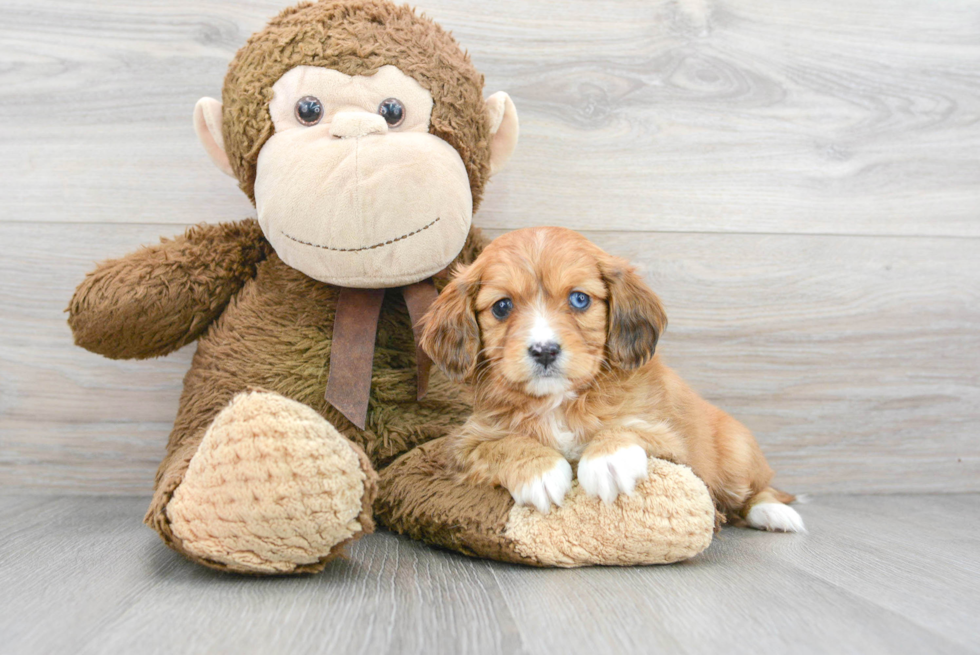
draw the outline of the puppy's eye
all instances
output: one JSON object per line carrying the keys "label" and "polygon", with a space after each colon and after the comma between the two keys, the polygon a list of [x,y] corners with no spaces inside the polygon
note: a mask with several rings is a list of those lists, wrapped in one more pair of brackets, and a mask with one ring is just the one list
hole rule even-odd
{"label": "puppy's eye", "polygon": [[403,122],[405,115],[404,105],[397,98],[388,98],[380,103],[378,110],[378,114],[383,117],[390,127],[395,127],[399,125]]}
{"label": "puppy's eye", "polygon": [[492,305],[491,310],[492,315],[499,320],[504,320],[509,316],[513,309],[513,301],[509,298],[505,298],[498,301]]}
{"label": "puppy's eye", "polygon": [[295,107],[295,114],[298,121],[304,125],[311,126],[319,122],[323,113],[322,103],[316,98],[312,96],[305,96],[298,101]]}
{"label": "puppy's eye", "polygon": [[591,298],[585,293],[578,291],[573,291],[569,296],[569,305],[576,310],[582,311],[588,308],[591,303]]}

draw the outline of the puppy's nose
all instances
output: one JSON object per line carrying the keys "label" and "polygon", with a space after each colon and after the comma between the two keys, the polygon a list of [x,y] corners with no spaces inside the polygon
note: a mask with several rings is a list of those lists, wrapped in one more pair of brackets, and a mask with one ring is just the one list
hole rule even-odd
{"label": "puppy's nose", "polygon": [[545,343],[537,343],[530,346],[528,351],[532,359],[543,367],[546,368],[556,360],[561,351],[559,344],[553,341]]}

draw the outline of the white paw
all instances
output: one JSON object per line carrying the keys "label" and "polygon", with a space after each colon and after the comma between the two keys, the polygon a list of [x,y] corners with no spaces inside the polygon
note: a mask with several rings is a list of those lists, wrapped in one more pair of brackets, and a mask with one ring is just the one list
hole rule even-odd
{"label": "white paw", "polygon": [[515,490],[511,490],[514,501],[519,505],[532,505],[544,514],[549,514],[551,503],[560,506],[566,494],[570,491],[572,483],[572,470],[570,464],[564,459],[560,459],[552,468],[538,477]]}
{"label": "white paw", "polygon": [[784,532],[796,532],[805,533],[806,529],[801,517],[793,508],[781,503],[759,503],[751,508],[746,519],[751,527],[761,530]]}
{"label": "white paw", "polygon": [[608,503],[614,502],[620,493],[631,494],[635,488],[636,482],[647,477],[647,455],[640,445],[632,445],[618,450],[608,455],[604,455],[593,458],[586,456],[581,459],[578,466],[578,478],[582,487],[588,495],[598,496]]}

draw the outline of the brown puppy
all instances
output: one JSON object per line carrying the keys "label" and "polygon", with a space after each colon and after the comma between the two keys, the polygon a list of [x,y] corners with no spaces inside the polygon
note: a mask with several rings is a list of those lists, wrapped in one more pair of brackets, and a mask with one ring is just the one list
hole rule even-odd
{"label": "brown puppy", "polygon": [[773,473],[751,433],[742,424],[702,399],[653,354],[667,320],[658,299],[626,261],[609,255],[581,235],[565,228],[547,227],[518,230],[495,239],[471,265],[460,269],[424,318],[423,349],[454,379],[474,384],[474,413],[454,438],[458,463],[466,479],[504,486],[519,504],[531,504],[547,514],[552,503],[559,505],[572,484],[572,462],[578,462],[577,475],[583,490],[610,503],[621,493],[631,493],[637,481],[647,476],[647,457],[657,457],[688,465],[705,481],[719,509],[737,523],[768,530],[804,532],[802,518],[786,504],[795,498],[769,486]]}

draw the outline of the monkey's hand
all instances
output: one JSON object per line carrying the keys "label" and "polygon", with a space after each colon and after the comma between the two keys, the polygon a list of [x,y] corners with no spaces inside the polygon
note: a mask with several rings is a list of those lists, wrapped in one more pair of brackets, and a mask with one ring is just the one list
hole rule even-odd
{"label": "monkey's hand", "polygon": [[272,251],[254,218],[232,223],[194,226],[173,240],[162,239],[160,244],[143,248],[124,257],[103,262],[90,272],[76,290],[67,311],[76,344],[96,353],[115,359],[139,359],[165,355],[196,339],[221,313],[233,295],[255,274],[257,265]]}

